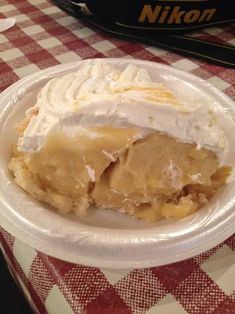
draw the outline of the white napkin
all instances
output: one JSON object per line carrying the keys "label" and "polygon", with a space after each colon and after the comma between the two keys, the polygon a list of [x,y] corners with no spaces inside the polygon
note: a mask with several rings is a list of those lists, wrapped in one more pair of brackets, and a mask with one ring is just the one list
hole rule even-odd
{"label": "white napkin", "polygon": [[14,26],[16,21],[16,19],[14,18],[8,18],[4,19],[0,19],[0,32],[2,32]]}

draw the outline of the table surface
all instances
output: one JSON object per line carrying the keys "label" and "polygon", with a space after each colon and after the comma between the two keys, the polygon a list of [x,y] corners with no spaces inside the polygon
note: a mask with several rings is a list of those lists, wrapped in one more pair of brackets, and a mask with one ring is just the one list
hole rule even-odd
{"label": "table surface", "polygon": [[[191,259],[170,265],[145,269],[110,270],[94,268],[63,262],[45,255],[30,248],[1,229],[0,234],[0,239],[3,251],[16,280],[21,286],[30,302],[34,304],[37,313],[115,313],[146,313],[150,314],[165,313],[203,313],[235,313],[235,235],[211,250]],[[179,55],[157,48],[113,38],[106,34],[95,31],[63,12],[46,0],[31,0],[27,1],[17,0],[0,1],[0,18],[7,17],[16,17],[16,26],[0,34],[0,92],[21,78],[36,71],[55,65],[86,58],[105,57],[119,57],[136,58],[169,64],[176,68],[190,72],[210,82],[235,100],[235,74],[234,70],[213,65],[198,60],[185,58]],[[219,43],[229,43],[235,46],[235,25],[227,25],[222,27],[217,26],[192,34],[194,36]]]}

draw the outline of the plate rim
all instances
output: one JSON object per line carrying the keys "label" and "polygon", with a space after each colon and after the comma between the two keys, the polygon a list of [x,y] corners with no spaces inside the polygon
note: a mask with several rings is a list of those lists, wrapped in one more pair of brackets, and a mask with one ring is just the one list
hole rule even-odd
{"label": "plate rim", "polygon": [[[177,254],[174,251],[174,259],[162,256],[159,264],[157,258],[146,260],[128,260],[122,261],[115,259],[110,260],[100,256],[96,259],[93,257],[79,256],[76,250],[71,254],[67,251],[60,252],[57,247],[57,241],[61,241],[60,231],[55,232],[53,240],[50,237],[50,231],[46,230],[41,234],[42,238],[37,241],[30,231],[34,230],[29,226],[25,229],[16,226],[17,217],[15,213],[10,209],[11,214],[8,218],[4,212],[4,206],[8,206],[4,201],[4,196],[0,187],[0,194],[2,200],[0,202],[0,220],[3,228],[28,245],[34,247],[40,251],[60,259],[96,267],[121,268],[136,268],[158,266],[175,262],[189,258],[201,253],[213,247],[223,241],[234,233],[233,226],[235,226],[235,211],[232,216],[226,218],[232,220],[234,224],[230,223],[231,228],[223,228],[222,224],[213,227],[217,229],[220,227],[220,233],[212,238],[207,239],[202,248],[200,245],[190,249],[190,254],[185,250]],[[77,237],[72,234],[63,240],[68,244],[68,250],[71,250],[69,244],[74,243],[73,249],[84,248],[84,246],[90,243],[92,249],[97,243],[97,247],[102,248],[107,240],[107,236],[110,237],[109,233],[109,229],[90,226],[81,227],[81,224],[77,223],[75,224],[81,228],[80,233]],[[12,98],[11,94],[13,89],[18,89],[27,84],[33,79],[42,79],[49,72],[54,70],[54,73],[62,73],[77,66],[86,60],[78,60],[80,61],[57,65],[34,73],[23,78],[12,85],[0,94],[0,105],[3,109],[0,115],[0,120],[8,108],[4,108],[4,100]],[[153,65],[157,68],[164,68],[182,76],[202,84],[213,93],[225,101],[232,104],[233,100],[231,99],[221,91],[208,82],[190,73],[179,70],[167,65],[150,61],[133,59],[110,58],[105,59],[112,62],[122,62],[140,64],[147,63]],[[130,240],[130,236],[137,230],[120,229],[116,229],[112,240],[114,245],[121,238],[126,251],[130,243],[126,243],[126,239]],[[148,241],[150,245],[150,250],[157,240],[152,238],[154,234],[150,233]],[[84,229],[90,229],[93,233],[91,238]],[[103,59],[102,57],[97,59],[86,59],[93,62]],[[132,247],[135,249],[140,249],[140,245]],[[156,227],[147,229],[148,231],[156,229]],[[102,234],[97,234],[97,232],[102,230]],[[46,253],[45,250],[45,242],[47,246]],[[137,232],[140,238],[141,232]],[[20,195],[25,192],[19,191]],[[232,206],[235,204],[235,198],[234,200]],[[235,110],[235,106],[231,110]],[[52,212],[55,215],[59,215]]]}

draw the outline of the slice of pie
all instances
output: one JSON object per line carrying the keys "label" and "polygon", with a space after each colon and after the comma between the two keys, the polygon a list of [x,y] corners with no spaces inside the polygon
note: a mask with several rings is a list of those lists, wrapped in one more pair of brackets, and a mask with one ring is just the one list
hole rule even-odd
{"label": "slice of pie", "polygon": [[185,217],[205,205],[225,183],[232,169],[222,163],[227,148],[226,139],[223,131],[217,122],[216,115],[208,104],[185,103],[166,87],[153,81],[146,70],[132,65],[121,70],[103,62],[87,62],[76,72],[50,80],[39,94],[36,105],[26,112],[26,118],[17,127],[20,136],[9,165],[17,184],[37,199],[49,204],[63,213],[74,211],[78,214],[84,213],[91,206],[116,210],[152,222],[162,218],[172,217],[177,218]]}

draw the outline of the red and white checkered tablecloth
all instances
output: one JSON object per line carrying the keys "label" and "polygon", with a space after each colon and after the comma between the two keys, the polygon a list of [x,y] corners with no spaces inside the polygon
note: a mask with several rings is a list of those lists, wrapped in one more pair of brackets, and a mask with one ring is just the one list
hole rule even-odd
{"label": "red and white checkered tablecloth", "polygon": [[[63,314],[77,313],[98,314],[140,314],[144,313],[153,314],[179,314],[183,313],[198,314],[235,314],[235,235],[217,247],[191,259],[170,265],[137,270],[133,269],[120,270],[102,269],[73,264],[56,259],[36,251],[12,236],[1,228],[0,233],[1,246],[12,273],[14,277],[21,287],[36,313]],[[26,75],[57,64],[64,63],[86,58],[103,57],[123,57],[143,59],[169,64],[174,67],[188,71],[210,82],[235,100],[235,70],[212,65],[193,59],[187,59],[179,55],[156,48],[113,38],[105,34],[97,32],[61,11],[46,0],[0,0],[0,18],[7,17],[16,17],[16,26],[0,34],[0,91]],[[194,35],[214,42],[235,44],[235,25],[227,25],[222,27],[215,27],[201,31]]]}

